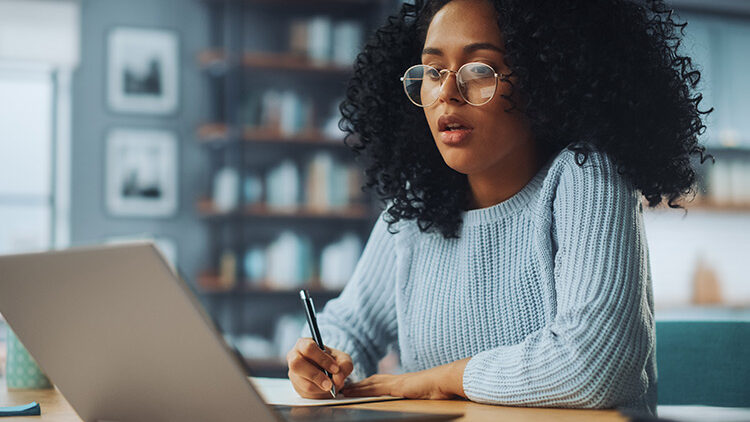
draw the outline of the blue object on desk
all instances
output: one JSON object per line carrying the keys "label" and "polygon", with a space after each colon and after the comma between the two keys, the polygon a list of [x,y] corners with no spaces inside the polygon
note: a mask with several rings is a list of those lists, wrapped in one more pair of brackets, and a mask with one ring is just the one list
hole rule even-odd
{"label": "blue object on desk", "polygon": [[23,405],[16,406],[0,407],[0,417],[9,416],[36,416],[41,414],[40,406],[36,401]]}
{"label": "blue object on desk", "polygon": [[658,378],[657,385],[658,405],[701,405],[725,407],[750,407],[750,354],[750,321],[656,321],[656,354]]}

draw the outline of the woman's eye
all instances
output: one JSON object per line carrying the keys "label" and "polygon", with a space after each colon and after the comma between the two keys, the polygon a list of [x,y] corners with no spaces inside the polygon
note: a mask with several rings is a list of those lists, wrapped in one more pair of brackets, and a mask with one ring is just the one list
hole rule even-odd
{"label": "woman's eye", "polygon": [[435,69],[428,69],[426,72],[426,76],[431,79],[436,80],[440,79],[440,73]]}
{"label": "woman's eye", "polygon": [[493,70],[487,66],[485,65],[481,65],[477,64],[477,65],[470,66],[469,71],[473,74],[480,76],[485,76],[494,74]]}

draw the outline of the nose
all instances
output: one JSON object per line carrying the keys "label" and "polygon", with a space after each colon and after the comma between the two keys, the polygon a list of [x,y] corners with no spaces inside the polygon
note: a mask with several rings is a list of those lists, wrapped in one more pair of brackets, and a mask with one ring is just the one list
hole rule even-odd
{"label": "nose", "polygon": [[439,100],[446,102],[453,102],[460,103],[464,102],[464,101],[458,90],[457,76],[456,72],[446,72],[447,75],[443,79],[440,91]]}

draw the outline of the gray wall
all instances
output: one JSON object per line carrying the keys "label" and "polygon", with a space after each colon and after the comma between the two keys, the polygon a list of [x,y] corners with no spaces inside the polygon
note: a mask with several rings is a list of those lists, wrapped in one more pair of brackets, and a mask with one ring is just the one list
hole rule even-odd
{"label": "gray wall", "polygon": [[[72,111],[71,241],[75,245],[98,243],[109,237],[147,233],[171,239],[177,246],[178,266],[188,279],[193,279],[197,271],[207,265],[207,231],[195,211],[196,196],[206,184],[207,162],[206,152],[196,143],[195,126],[209,116],[207,83],[196,64],[196,54],[209,44],[209,24],[207,12],[200,0],[81,0],[81,64],[73,76]],[[156,128],[174,131],[178,137],[179,206],[175,216],[165,219],[113,217],[106,212],[104,192],[105,168],[105,137],[108,130],[118,127],[129,128]],[[108,31],[119,25],[168,29],[178,32],[180,44],[179,60],[180,64],[179,107],[174,115],[160,117],[114,113],[108,109],[106,99],[106,41]]]}

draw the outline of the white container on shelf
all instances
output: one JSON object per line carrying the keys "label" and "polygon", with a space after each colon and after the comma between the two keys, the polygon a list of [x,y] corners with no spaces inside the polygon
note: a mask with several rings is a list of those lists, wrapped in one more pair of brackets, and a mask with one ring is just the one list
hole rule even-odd
{"label": "white container on shelf", "polygon": [[311,60],[318,62],[329,62],[331,58],[332,24],[330,17],[322,15],[313,17],[307,24],[308,48],[308,55]]}
{"label": "white container on shelf", "polygon": [[333,30],[333,62],[340,65],[347,66],[353,65],[362,43],[362,25],[356,21],[340,21],[335,24]]}
{"label": "white container on shelf", "polygon": [[719,205],[723,205],[729,203],[732,193],[731,172],[727,162],[720,160],[716,160],[716,162],[709,166],[708,177],[708,190],[711,201]]}
{"label": "white container on shelf", "polygon": [[747,159],[743,159],[737,169],[737,174],[733,174],[733,186],[738,186],[738,199],[740,204],[745,205],[750,205],[750,160]]}
{"label": "white container on shelf", "polygon": [[311,263],[312,247],[310,241],[290,231],[283,231],[276,240],[272,242],[267,251],[267,277],[270,285],[276,288],[283,289],[289,289],[298,287],[303,285],[310,279],[312,262]]}
{"label": "white container on shelf", "polygon": [[239,172],[233,167],[226,166],[219,170],[214,177],[213,192],[213,203],[217,211],[222,212],[226,212],[234,210],[238,206],[239,186]]}
{"label": "white container on shelf", "polygon": [[332,208],[341,208],[349,205],[349,170],[347,166],[339,162],[335,162],[329,181],[329,189],[331,193],[330,198],[330,204]]}
{"label": "white container on shelf", "polygon": [[280,118],[280,130],[282,135],[291,136],[300,132],[304,126],[305,112],[303,103],[298,94],[294,91],[288,90],[283,93],[281,97]]}
{"label": "white container on shelf", "polygon": [[745,164],[743,160],[734,159],[727,162],[729,178],[730,203],[736,205],[741,205],[745,200],[745,193],[744,180]]}
{"label": "white container on shelf", "polygon": [[321,283],[325,288],[335,290],[343,288],[351,277],[362,252],[362,243],[357,235],[349,232],[338,241],[330,244],[324,248],[321,254],[320,273]]}
{"label": "white container on shelf", "polygon": [[324,152],[319,152],[314,155],[308,166],[307,172],[306,195],[307,206],[312,209],[325,210],[330,208],[331,204],[331,196],[330,187],[328,183],[329,177],[333,171],[334,165],[334,160],[330,153]]}
{"label": "white container on shelf", "polygon": [[305,318],[300,315],[285,314],[278,319],[274,331],[273,342],[277,350],[278,356],[283,357],[292,349],[299,338],[303,328],[306,324]]}
{"label": "white container on shelf", "polygon": [[297,207],[300,190],[300,178],[299,171],[295,163],[288,159],[283,161],[277,166],[270,170],[266,178],[266,198],[268,207],[274,209],[286,210]]}
{"label": "white container on shelf", "polygon": [[266,279],[266,249],[259,245],[255,245],[247,250],[243,258],[243,267],[245,274],[251,285],[257,285]]}
{"label": "white container on shelf", "polygon": [[256,204],[262,202],[263,192],[263,187],[261,179],[256,173],[246,174],[243,184],[243,188],[244,200],[246,204]]}
{"label": "white container on shelf", "polygon": [[281,111],[282,95],[280,92],[273,90],[268,90],[263,93],[261,100],[260,125],[265,128],[280,129]]}

